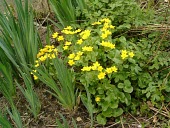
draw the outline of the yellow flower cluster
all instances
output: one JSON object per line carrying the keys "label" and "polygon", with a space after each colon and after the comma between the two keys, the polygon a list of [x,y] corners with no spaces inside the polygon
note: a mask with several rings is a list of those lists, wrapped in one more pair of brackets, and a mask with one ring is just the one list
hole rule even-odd
{"label": "yellow flower cluster", "polygon": [[111,20],[108,18],[104,18],[100,20],[101,22],[110,23],[111,23]]}
{"label": "yellow flower cluster", "polygon": [[91,71],[92,67],[90,66],[86,66],[81,69],[83,71]]}
{"label": "yellow flower cluster", "polygon": [[68,58],[69,58],[68,64],[71,66],[75,64],[75,60],[76,61],[80,60],[80,58],[83,54],[84,53],[80,51],[78,52],[75,54],[76,53],[69,54]]}
{"label": "yellow flower cluster", "polygon": [[93,63],[93,66],[91,68],[93,69],[91,70],[95,70],[102,71],[103,69],[103,67],[97,62]]}
{"label": "yellow flower cluster", "polygon": [[128,57],[129,55],[130,58],[134,57],[134,53],[133,52],[129,52],[125,50],[121,50],[121,58],[124,59]]}
{"label": "yellow flower cluster", "polygon": [[111,74],[113,72],[117,72],[117,70],[118,70],[116,66],[112,66],[114,67],[106,68],[105,72],[106,70],[106,73]]}
{"label": "yellow flower cluster", "polygon": [[[41,61],[42,62],[43,62],[47,59],[52,59],[56,58],[56,56],[58,53],[57,49],[53,46],[55,45],[47,45],[42,49],[40,49],[39,53],[37,55],[37,60],[35,61],[35,65],[33,66],[38,67],[39,67]],[[34,79],[34,80],[38,79],[38,77],[34,75],[33,74]],[[36,70],[33,70],[33,72],[36,72]],[[34,73],[30,73],[32,74]]]}
{"label": "yellow flower cluster", "polygon": [[101,63],[96,62],[95,63],[94,62],[92,66],[85,66],[80,70],[85,71],[90,71],[94,70],[99,71],[98,78],[100,80],[105,78],[106,73],[109,74],[111,74],[113,72],[117,72],[117,70],[118,70],[116,66],[111,66],[113,67],[107,68],[106,67],[105,72],[103,72],[103,67],[99,64]]}
{"label": "yellow flower cluster", "polygon": [[66,41],[63,47],[64,50],[67,50],[68,48],[72,43],[68,41]]}
{"label": "yellow flower cluster", "polygon": [[74,31],[70,31],[73,29],[71,26],[68,26],[61,31],[61,32],[68,35],[70,34],[71,35],[81,32],[81,31],[82,30],[78,29]]}
{"label": "yellow flower cluster", "polygon": [[63,41],[64,39],[64,37],[62,36],[58,36],[58,41]]}
{"label": "yellow flower cluster", "polygon": [[102,33],[101,38],[103,39],[107,38],[110,34],[111,36],[111,32],[108,30],[106,30]]}
{"label": "yellow flower cluster", "polygon": [[107,30],[110,28],[113,28],[114,30],[114,26],[110,25],[111,21],[109,19],[104,21],[105,22],[103,28],[101,29],[102,33],[101,38],[104,39],[108,37],[108,36],[112,34],[111,31]]}
{"label": "yellow flower cluster", "polygon": [[105,78],[106,73],[109,74],[114,73],[112,72],[117,72],[117,70],[118,70],[116,66],[112,66],[114,67],[106,68],[104,73],[102,70],[98,75],[98,79],[100,80]]}
{"label": "yellow flower cluster", "polygon": [[37,70],[33,70],[31,73],[33,76],[34,80],[37,80],[39,78],[35,75],[33,74],[37,72]]}
{"label": "yellow flower cluster", "polygon": [[53,33],[52,38],[57,38],[58,36],[58,32],[54,32],[56,33]]}
{"label": "yellow flower cluster", "polygon": [[77,39],[77,44],[80,44],[78,45],[82,44],[83,40],[86,40],[90,35],[91,31],[89,30],[85,30],[81,32],[80,35],[81,37],[78,41]]}
{"label": "yellow flower cluster", "polygon": [[112,34],[110,30],[109,32],[109,29],[113,29],[116,27],[112,25],[111,24],[111,20],[107,18],[103,18],[105,19],[102,19],[98,21],[93,23],[92,25],[99,25],[103,23],[104,23],[103,28],[101,30],[102,32],[101,37],[102,39],[106,39],[108,36]]}
{"label": "yellow flower cluster", "polygon": [[82,51],[93,51],[93,47],[91,46],[84,46],[83,48],[82,46]]}
{"label": "yellow flower cluster", "polygon": [[80,33],[81,38],[85,40],[86,39],[90,36],[91,31],[89,30],[85,30]]}
{"label": "yellow flower cluster", "polygon": [[59,54],[58,53],[57,49],[54,47],[54,45],[49,46],[51,45],[47,45],[42,49],[40,49],[39,53],[37,55],[38,61],[37,61],[35,62],[39,62],[39,61],[42,62],[46,60],[47,58],[52,59],[56,57],[55,55]]}
{"label": "yellow flower cluster", "polygon": [[110,49],[114,49],[115,48],[115,44],[113,44],[110,42],[101,41],[103,42],[99,44],[103,45],[101,46],[112,48]]}
{"label": "yellow flower cluster", "polygon": [[93,23],[91,24],[93,25],[100,25],[102,23],[98,21]]}
{"label": "yellow flower cluster", "polygon": [[64,39],[64,37],[63,36],[59,36],[59,34],[60,33],[57,32],[53,33],[52,38],[54,38],[55,39],[56,37],[58,41],[63,41]]}
{"label": "yellow flower cluster", "polygon": [[97,62],[95,62],[95,64],[94,62],[92,66],[86,66],[81,69],[83,71],[89,71],[93,70],[102,71],[103,69],[103,67]]}
{"label": "yellow flower cluster", "polygon": [[78,39],[80,40],[77,40],[77,44],[80,44],[78,45],[82,44],[83,40],[82,39]]}

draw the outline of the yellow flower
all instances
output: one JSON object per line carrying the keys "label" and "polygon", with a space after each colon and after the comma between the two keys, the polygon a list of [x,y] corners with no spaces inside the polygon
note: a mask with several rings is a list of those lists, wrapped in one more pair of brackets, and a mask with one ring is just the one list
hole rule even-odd
{"label": "yellow flower", "polygon": [[38,58],[43,55],[45,54],[43,52],[39,52],[37,55],[37,59]]}
{"label": "yellow flower", "polygon": [[52,38],[57,38],[58,34],[58,32],[55,32],[52,36]]}
{"label": "yellow flower", "polygon": [[65,44],[66,45],[68,46],[71,45],[71,42],[66,41]]}
{"label": "yellow flower", "polygon": [[104,18],[99,21],[109,23],[112,21],[108,18]]}
{"label": "yellow flower", "polygon": [[112,49],[115,49],[115,44],[110,43],[108,46],[109,47]]}
{"label": "yellow flower", "polygon": [[85,67],[84,67],[80,70],[85,71],[89,71],[93,68],[90,66],[89,67],[87,66]]}
{"label": "yellow flower", "polygon": [[67,26],[67,27],[63,29],[68,30],[74,29],[70,26]]}
{"label": "yellow flower", "polygon": [[121,54],[121,58],[124,59],[128,57],[128,55],[126,54]]}
{"label": "yellow flower", "polygon": [[77,44],[82,44],[83,40],[82,39],[78,39],[80,40],[77,40]]}
{"label": "yellow flower", "polygon": [[110,25],[109,28],[114,29],[115,27],[116,26]]}
{"label": "yellow flower", "polygon": [[84,53],[80,51],[76,53],[78,54],[76,55],[80,56]]}
{"label": "yellow flower", "polygon": [[106,72],[109,74],[113,72],[111,68],[106,68]]}
{"label": "yellow flower", "polygon": [[109,23],[104,23],[104,24],[103,28],[107,30],[109,27],[110,26]]}
{"label": "yellow flower", "polygon": [[85,46],[81,48],[83,49],[81,50],[86,51],[93,51],[93,47],[89,46],[87,46],[89,47]]}
{"label": "yellow flower", "polygon": [[70,66],[74,65],[76,63],[72,60],[69,60],[68,63]]}
{"label": "yellow flower", "polygon": [[44,61],[48,58],[47,57],[45,54],[44,56],[42,56],[38,59],[42,62]]}
{"label": "yellow flower", "polygon": [[103,27],[101,30],[103,32],[107,30],[107,29]]}
{"label": "yellow flower", "polygon": [[108,35],[106,33],[102,33],[101,38],[103,39],[107,38]]}
{"label": "yellow flower", "polygon": [[84,30],[84,31],[80,33],[80,35],[82,38],[83,39],[87,39],[90,35],[91,31],[89,30]]}
{"label": "yellow flower", "polygon": [[121,58],[124,59],[128,57],[127,52],[126,50],[122,50],[121,53],[122,51],[121,56]]}
{"label": "yellow flower", "polygon": [[33,75],[34,80],[37,80],[39,78],[35,75]]}
{"label": "yellow flower", "polygon": [[60,41],[64,40],[64,37],[63,36],[59,36],[58,39],[58,41]]}
{"label": "yellow flower", "polygon": [[39,63],[36,63],[35,67],[39,67]]}
{"label": "yellow flower", "polygon": [[68,49],[68,46],[64,46],[63,49],[66,50]]}
{"label": "yellow flower", "polygon": [[104,70],[103,69],[102,65],[101,67],[100,65],[97,70],[100,71]]}
{"label": "yellow flower", "polygon": [[54,53],[49,55],[51,56],[48,58],[53,59],[56,57]]}
{"label": "yellow flower", "polygon": [[92,69],[94,70],[98,70],[96,69],[101,65],[97,62],[93,63]]}
{"label": "yellow flower", "polygon": [[98,25],[102,23],[98,21],[93,23],[91,24],[93,25]]}
{"label": "yellow flower", "polygon": [[107,31],[106,29],[105,34],[109,35],[113,34],[108,30]]}
{"label": "yellow flower", "polygon": [[[36,70],[32,70],[31,74],[37,73],[36,72],[38,71]],[[34,72],[35,73],[33,73],[33,72]]]}
{"label": "yellow flower", "polygon": [[115,44],[113,44],[110,42],[101,41],[103,42],[99,44],[103,45],[101,46],[112,48],[110,49],[114,49],[115,48]]}
{"label": "yellow flower", "polygon": [[49,48],[46,52],[50,53],[54,50],[50,48],[50,50]]}
{"label": "yellow flower", "polygon": [[78,29],[74,32],[76,33],[81,32],[81,29]]}
{"label": "yellow flower", "polygon": [[71,59],[72,59],[76,56],[75,55],[74,53],[70,54],[69,54],[68,58]]}
{"label": "yellow flower", "polygon": [[39,63],[38,59],[37,61],[36,59],[35,63]]}
{"label": "yellow flower", "polygon": [[97,67],[101,66],[100,65],[98,61],[97,61],[92,65]]}
{"label": "yellow flower", "polygon": [[106,74],[104,72],[100,72],[98,75],[98,79],[104,79]]}
{"label": "yellow flower", "polygon": [[73,59],[76,60],[80,60],[80,56],[78,55]]}
{"label": "yellow flower", "polygon": [[125,50],[121,50],[122,54],[127,54],[127,51]]}
{"label": "yellow flower", "polygon": [[111,69],[113,72],[117,72],[117,70],[118,70],[116,66],[112,66],[114,67],[111,67]]}
{"label": "yellow flower", "polygon": [[134,55],[134,53],[133,52],[129,52],[129,56],[132,58]]}
{"label": "yellow flower", "polygon": [[61,32],[65,34],[71,34],[72,32],[68,30],[62,30]]}
{"label": "yellow flower", "polygon": [[96,97],[95,100],[96,102],[100,102],[101,98],[100,97]]}

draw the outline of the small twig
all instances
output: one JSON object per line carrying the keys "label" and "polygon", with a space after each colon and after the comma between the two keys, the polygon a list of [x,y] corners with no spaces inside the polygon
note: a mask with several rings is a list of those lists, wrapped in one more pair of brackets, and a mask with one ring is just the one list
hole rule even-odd
{"label": "small twig", "polygon": [[111,128],[116,125],[120,123],[120,121],[117,122],[107,127],[104,128]]}
{"label": "small twig", "polygon": [[170,6],[166,6],[157,10],[156,11],[156,12],[160,12],[160,11],[165,9],[169,7]]}
{"label": "small twig", "polygon": [[125,128],[122,120],[122,117],[120,118],[121,122],[122,128]]}
{"label": "small twig", "polygon": [[128,112],[129,115],[136,120],[139,124],[140,125],[141,125],[140,121]]}
{"label": "small twig", "polygon": [[160,72],[162,71],[170,68],[170,65],[166,67],[159,70],[157,71]]}
{"label": "small twig", "polygon": [[39,26],[37,29],[39,30],[41,27],[45,22],[48,18],[50,14],[49,12],[43,21]]}
{"label": "small twig", "polygon": [[57,127],[59,125],[46,125],[46,127]]}
{"label": "small twig", "polygon": [[163,81],[162,86],[166,83],[166,81],[170,75],[170,71],[166,76]]}
{"label": "small twig", "polygon": [[26,127],[35,119],[31,119],[23,126]]}
{"label": "small twig", "polygon": [[[163,103],[161,107],[157,112],[156,110],[156,112],[153,116],[146,120],[147,121],[148,121],[156,116],[161,110],[163,106]],[[152,110],[153,110],[153,107],[148,107]],[[155,110],[154,109],[154,111],[155,111]]]}
{"label": "small twig", "polygon": [[[161,111],[153,107],[151,107],[149,108],[157,113],[155,114],[159,114],[158,113],[166,117],[170,118],[170,116],[166,114],[168,113],[164,112],[166,111],[160,112]],[[153,118],[155,116],[157,116],[155,115],[153,116],[151,117]],[[149,119],[148,118],[148,120],[149,120]]]}

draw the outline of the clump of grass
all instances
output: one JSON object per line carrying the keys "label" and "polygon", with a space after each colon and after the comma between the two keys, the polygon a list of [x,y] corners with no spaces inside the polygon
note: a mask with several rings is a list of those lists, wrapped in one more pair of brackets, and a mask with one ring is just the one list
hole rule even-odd
{"label": "clump of grass", "polygon": [[21,0],[14,0],[15,5],[15,9],[16,11],[14,16],[13,10],[9,7],[9,6],[6,0],[3,0],[3,4],[5,15],[1,11],[0,14],[0,26],[1,30],[0,41],[0,47],[3,51],[9,60],[15,68],[20,77],[21,76],[22,76],[26,86],[26,91],[22,91],[26,97],[27,101],[29,102],[31,107],[30,109],[34,114],[35,118],[36,117],[40,109],[40,103],[37,96],[36,96],[34,91],[33,90],[33,81],[29,71],[30,65],[34,64],[39,45],[41,45],[41,43],[37,31],[34,26],[33,13],[32,8],[30,8],[28,0],[24,0],[23,4]]}

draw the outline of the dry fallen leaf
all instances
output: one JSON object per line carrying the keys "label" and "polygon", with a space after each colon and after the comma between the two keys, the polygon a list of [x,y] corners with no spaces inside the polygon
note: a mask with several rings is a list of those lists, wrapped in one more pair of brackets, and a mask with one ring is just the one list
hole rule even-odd
{"label": "dry fallen leaf", "polygon": [[154,115],[153,122],[154,123],[158,122],[156,115],[155,117]]}

